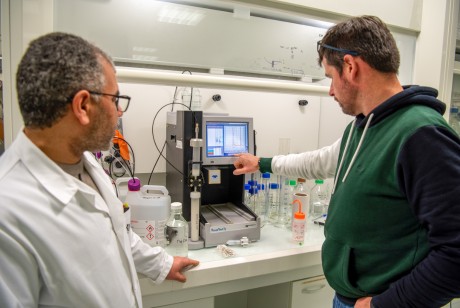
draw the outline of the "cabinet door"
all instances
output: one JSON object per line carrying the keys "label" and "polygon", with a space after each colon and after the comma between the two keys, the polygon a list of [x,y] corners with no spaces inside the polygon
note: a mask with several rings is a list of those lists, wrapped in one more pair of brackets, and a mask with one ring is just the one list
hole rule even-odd
{"label": "cabinet door", "polygon": [[453,300],[448,304],[440,308],[460,308],[460,299],[455,299]]}
{"label": "cabinet door", "polygon": [[328,284],[324,276],[318,276],[293,282],[291,288],[291,308],[304,308],[308,307],[323,308],[330,308],[332,305],[332,303],[335,292]]}

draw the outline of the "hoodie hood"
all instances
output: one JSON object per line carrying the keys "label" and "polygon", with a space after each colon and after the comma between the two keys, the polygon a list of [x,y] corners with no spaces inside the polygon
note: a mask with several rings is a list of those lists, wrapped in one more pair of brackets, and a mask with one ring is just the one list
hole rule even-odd
{"label": "hoodie hood", "polygon": [[372,122],[369,127],[371,127],[395,112],[400,109],[412,105],[423,105],[431,108],[443,115],[446,109],[446,105],[436,98],[439,92],[434,88],[414,85],[412,86],[403,86],[403,91],[391,97],[371,111],[367,117],[361,114],[356,117],[356,125],[359,127],[363,127],[366,125],[368,117],[373,114]]}
{"label": "hoodie hood", "polygon": [[437,90],[429,87],[415,86],[404,86],[403,91],[391,97],[371,111],[367,117],[361,114],[356,117],[353,122],[345,145],[344,152],[340,161],[334,182],[332,193],[333,194],[335,190],[340,172],[343,166],[345,153],[347,153],[349,144],[355,128],[364,128],[363,132],[350,162],[341,181],[344,183],[353,166],[369,128],[378,123],[398,110],[411,105],[421,105],[430,107],[443,115],[447,106],[436,98],[438,94]]}

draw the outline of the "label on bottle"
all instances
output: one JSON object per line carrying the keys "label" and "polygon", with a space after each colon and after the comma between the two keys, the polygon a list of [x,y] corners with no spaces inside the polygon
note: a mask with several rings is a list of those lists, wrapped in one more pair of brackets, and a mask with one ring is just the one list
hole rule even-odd
{"label": "label on bottle", "polygon": [[131,227],[134,232],[146,243],[147,243],[151,246],[156,246],[165,247],[166,243],[164,232],[166,220],[157,220],[159,221],[151,220],[139,220],[131,219]]}
{"label": "label on bottle", "polygon": [[294,219],[292,225],[292,239],[296,242],[300,243],[301,245],[304,241],[305,233],[305,220]]}
{"label": "label on bottle", "polygon": [[188,230],[185,226],[176,226],[178,227],[166,225],[165,230],[166,236],[169,241],[169,245],[165,248],[168,253],[174,256],[188,256]]}

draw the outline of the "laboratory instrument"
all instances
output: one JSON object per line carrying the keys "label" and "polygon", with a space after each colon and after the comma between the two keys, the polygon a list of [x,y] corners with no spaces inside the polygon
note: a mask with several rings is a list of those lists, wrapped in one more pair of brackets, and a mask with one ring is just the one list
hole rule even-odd
{"label": "laboratory instrument", "polygon": [[[168,163],[166,167],[166,186],[169,190],[172,200],[181,202],[183,206],[183,215],[186,220],[191,222],[191,233],[197,227],[193,221],[196,213],[199,212],[199,240],[189,240],[189,249],[196,249],[215,246],[246,236],[252,242],[260,239],[260,218],[243,201],[245,176],[233,176],[233,162],[235,158],[233,154],[245,152],[254,153],[253,119],[244,117],[233,117],[221,115],[207,115],[200,111],[189,111],[179,110],[175,112],[169,112],[167,118],[166,137],[166,156]],[[189,140],[202,138],[201,160],[195,159],[196,148],[190,144]],[[192,175],[192,169],[199,165],[199,175]],[[200,197],[193,202],[191,193],[199,193]],[[199,204],[197,212],[192,211],[192,203]]]}

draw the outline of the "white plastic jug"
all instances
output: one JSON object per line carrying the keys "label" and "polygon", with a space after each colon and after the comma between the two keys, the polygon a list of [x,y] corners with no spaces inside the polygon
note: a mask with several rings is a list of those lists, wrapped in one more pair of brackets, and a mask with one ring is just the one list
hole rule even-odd
{"label": "white plastic jug", "polygon": [[164,233],[165,226],[170,214],[170,209],[171,199],[168,194],[168,190],[163,186],[151,185],[146,185],[132,189],[132,187],[129,182],[128,185],[129,189],[126,195],[125,203],[127,203],[131,212],[131,227],[134,232],[139,235],[142,240],[152,246],[157,246],[166,247],[166,241]]}
{"label": "white plastic jug", "polygon": [[[128,190],[128,181],[134,179],[131,177],[122,177],[116,179],[115,184],[117,192],[118,199],[123,202],[125,202],[126,197]],[[134,177],[135,180],[139,181],[140,180],[136,177]]]}

